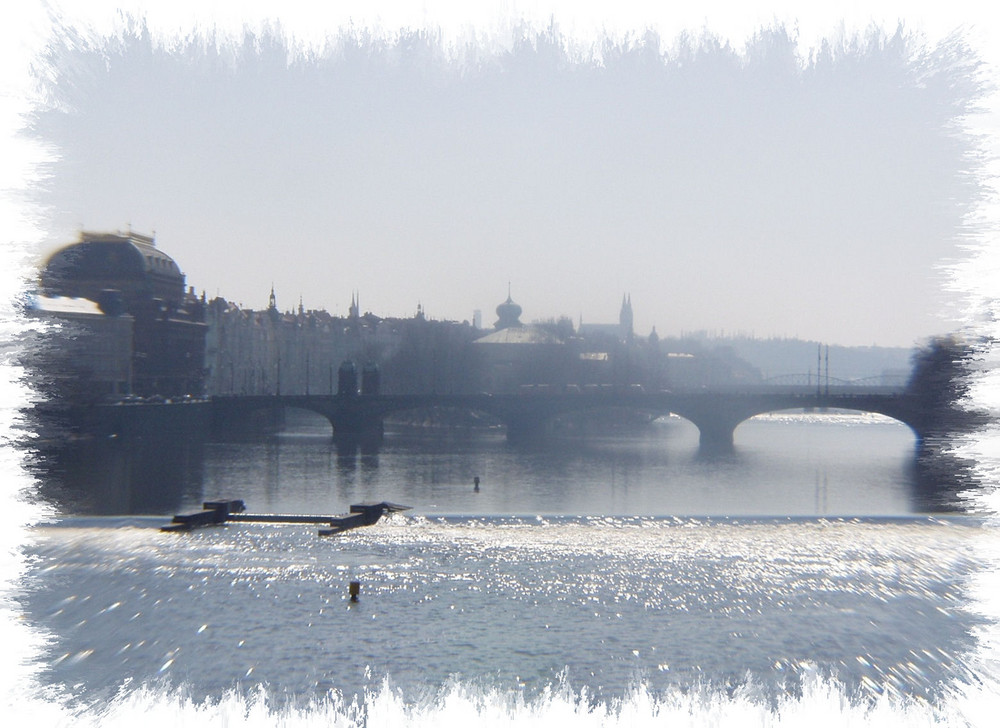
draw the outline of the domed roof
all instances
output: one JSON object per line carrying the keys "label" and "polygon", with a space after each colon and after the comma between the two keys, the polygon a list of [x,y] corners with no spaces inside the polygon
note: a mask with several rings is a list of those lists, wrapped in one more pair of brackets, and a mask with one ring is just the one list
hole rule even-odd
{"label": "domed roof", "polygon": [[127,299],[146,297],[156,297],[175,302],[182,300],[184,294],[185,278],[173,258],[156,247],[154,238],[130,232],[126,234],[82,232],[79,241],[55,252],[47,261],[41,275],[43,287],[49,294],[80,297],[95,300],[103,289],[118,289],[124,292]]}
{"label": "domed roof", "polygon": [[522,308],[512,300],[509,292],[506,301],[498,305],[496,309],[498,320],[495,324],[495,329],[502,329],[510,327],[522,325],[519,319],[522,312]]}

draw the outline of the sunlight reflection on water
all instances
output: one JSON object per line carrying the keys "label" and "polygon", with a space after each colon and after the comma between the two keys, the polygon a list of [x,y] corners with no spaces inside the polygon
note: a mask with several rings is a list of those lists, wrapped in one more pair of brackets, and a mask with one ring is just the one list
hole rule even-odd
{"label": "sunlight reflection on water", "polygon": [[[33,619],[58,637],[47,665],[48,680],[86,685],[86,694],[106,694],[127,678],[164,676],[200,695],[264,684],[302,700],[321,697],[327,685],[359,695],[387,674],[396,686],[420,693],[455,676],[502,685],[517,684],[534,696],[564,673],[572,685],[602,699],[621,695],[637,680],[656,691],[700,685],[735,686],[751,676],[772,699],[801,683],[802,664],[841,681],[848,693],[879,695],[886,691],[934,700],[967,675],[961,657],[974,646],[969,633],[977,621],[966,611],[965,580],[975,568],[974,545],[981,532],[972,519],[845,519],[545,518],[444,518],[396,515],[373,527],[335,539],[318,539],[309,527],[234,525],[179,536],[130,523],[115,528],[115,519],[91,519],[81,528],[71,519],[43,530],[39,554],[45,574],[27,600]],[[361,603],[347,602],[346,582],[362,582]]]}

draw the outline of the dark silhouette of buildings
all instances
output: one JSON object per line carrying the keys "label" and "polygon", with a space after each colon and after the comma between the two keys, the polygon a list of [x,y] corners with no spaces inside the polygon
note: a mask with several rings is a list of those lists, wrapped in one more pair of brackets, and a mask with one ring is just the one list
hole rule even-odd
{"label": "dark silhouette of buildings", "polygon": [[350,362],[359,373],[368,364],[382,365],[394,357],[402,345],[407,322],[424,320],[420,312],[412,319],[383,319],[369,312],[361,313],[357,295],[353,293],[347,317],[337,317],[324,310],[307,310],[301,300],[296,311],[280,311],[276,294],[272,287],[267,308],[263,310],[250,309],[218,297],[208,303],[206,318],[208,329],[206,351],[207,393],[224,395],[303,394],[334,394],[338,392],[338,373],[345,362]]}
{"label": "dark silhouette of buildings", "polygon": [[411,318],[382,318],[361,309],[359,294],[353,291],[347,317],[337,317],[323,310],[307,310],[300,299],[297,310],[281,311],[272,285],[266,310],[253,310],[218,297],[208,302],[185,287],[185,277],[174,260],[157,246],[153,237],[129,233],[81,233],[80,240],[55,252],[45,264],[40,277],[41,298],[35,312],[72,326],[75,349],[66,338],[62,357],[49,357],[49,369],[63,376],[63,392],[74,400],[90,397],[157,396],[337,394],[341,390],[339,373],[345,365],[360,375],[368,371],[369,390],[377,375],[379,391],[386,394],[447,394],[520,391],[526,388],[568,389],[601,386],[664,388],[752,381],[760,375],[737,358],[674,340],[635,336],[631,295],[624,293],[617,324],[582,324],[576,329],[568,318],[526,324],[521,322],[522,309],[510,295],[496,307],[497,321],[488,333],[466,322],[429,320],[420,306]]}
{"label": "dark silhouette of buildings", "polygon": [[31,300],[27,309],[27,316],[45,321],[49,326],[37,331],[27,349],[34,387],[49,398],[65,402],[86,403],[124,397],[132,392],[133,362],[133,317],[125,313],[108,314],[95,302],[86,299],[36,296]]}
{"label": "dark silhouette of buildings", "polygon": [[[40,283],[42,298],[82,299],[97,303],[100,311],[88,316],[77,315],[73,324],[96,335],[101,329],[111,329],[103,318],[131,317],[131,373],[124,378],[124,389],[141,396],[159,395],[165,397],[202,394],[204,389],[204,363],[206,327],[204,320],[204,300],[196,298],[192,289],[185,290],[185,277],[171,257],[156,247],[155,238],[131,232],[125,234],[82,232],[79,241],[54,252],[41,270]],[[123,379],[117,375],[110,380],[94,381],[95,391],[113,395],[122,393]],[[96,361],[102,357],[96,353],[69,364],[78,370],[101,371]],[[58,306],[48,306],[43,303],[35,308],[37,314],[60,318]],[[81,371],[69,372],[79,377]]]}

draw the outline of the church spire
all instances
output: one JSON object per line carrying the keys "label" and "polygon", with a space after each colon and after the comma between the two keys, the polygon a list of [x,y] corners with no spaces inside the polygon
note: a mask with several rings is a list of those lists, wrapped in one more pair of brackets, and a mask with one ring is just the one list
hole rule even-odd
{"label": "church spire", "polygon": [[622,306],[619,319],[621,338],[630,342],[633,336],[633,314],[630,293],[628,294],[623,294]]}

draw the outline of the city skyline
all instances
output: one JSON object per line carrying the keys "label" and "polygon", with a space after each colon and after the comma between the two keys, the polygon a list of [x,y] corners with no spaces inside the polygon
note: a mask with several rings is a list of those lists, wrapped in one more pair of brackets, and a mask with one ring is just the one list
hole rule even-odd
{"label": "city skyline", "polygon": [[468,320],[480,309],[485,323],[510,284],[527,320],[613,321],[622,292],[634,297],[636,332],[734,331],[853,345],[909,346],[962,325],[964,312],[945,268],[962,262],[981,191],[976,147],[961,120],[979,99],[973,53],[960,36],[948,38],[887,24],[806,32],[776,16],[769,28],[732,41],[691,30],[686,48],[672,28],[588,48],[558,22],[480,34],[480,46],[460,48],[448,37],[416,32],[383,38],[327,27],[328,49],[311,56],[274,25],[214,46],[198,31],[166,48],[167,35],[144,38],[140,24],[116,37],[70,42],[50,56],[51,100],[72,112],[41,112],[32,131],[60,153],[34,198],[52,211],[38,259],[75,239],[78,229],[155,233],[196,288],[251,308],[264,308],[272,283],[286,310],[299,304],[343,315],[354,290],[378,316],[411,316],[419,304],[430,318]]}

